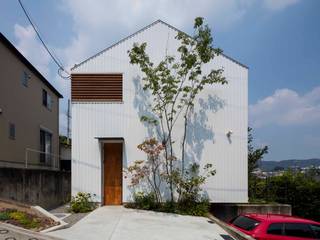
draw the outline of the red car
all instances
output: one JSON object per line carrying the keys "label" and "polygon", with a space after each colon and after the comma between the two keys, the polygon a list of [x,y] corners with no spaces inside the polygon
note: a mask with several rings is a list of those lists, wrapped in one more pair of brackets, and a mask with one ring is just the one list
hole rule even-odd
{"label": "red car", "polygon": [[320,239],[320,223],[313,221],[291,216],[284,215],[270,214],[242,214],[230,221],[230,225],[247,234],[258,240],[297,240],[316,239]]}

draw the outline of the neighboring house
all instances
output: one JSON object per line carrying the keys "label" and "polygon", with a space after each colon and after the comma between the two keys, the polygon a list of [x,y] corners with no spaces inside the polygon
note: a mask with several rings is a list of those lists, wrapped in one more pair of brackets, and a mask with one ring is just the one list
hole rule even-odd
{"label": "neighboring house", "polygon": [[60,136],[59,152],[60,158],[60,169],[63,171],[71,171],[71,140],[64,136]]}
{"label": "neighboring house", "polygon": [[[137,66],[131,66],[127,51],[131,49],[134,43],[147,43],[147,51],[152,61],[156,63],[164,59],[166,52],[170,55],[175,55],[179,42],[175,38],[179,30],[159,20],[75,66],[72,70],[72,192],[74,196],[78,191],[89,192],[94,196],[94,200],[103,204],[120,204],[131,200],[132,191],[129,186],[130,182],[123,174],[123,170],[136,160],[146,159],[144,153],[137,149],[137,145],[151,135],[152,130],[140,121],[140,117],[150,111],[148,103],[151,97],[142,90],[142,73]],[[223,86],[217,85],[207,87],[198,99],[190,125],[187,139],[188,161],[193,160],[201,164],[212,163],[217,172],[215,176],[209,179],[204,188],[211,202],[248,202],[247,163],[248,92],[248,68],[225,55],[221,55],[205,66],[207,70],[224,67],[224,74],[229,83]]]}
{"label": "neighboring house", "polygon": [[43,167],[50,168],[59,166],[59,98],[63,97],[16,48],[0,32],[0,166],[4,167],[21,167],[34,168]]}

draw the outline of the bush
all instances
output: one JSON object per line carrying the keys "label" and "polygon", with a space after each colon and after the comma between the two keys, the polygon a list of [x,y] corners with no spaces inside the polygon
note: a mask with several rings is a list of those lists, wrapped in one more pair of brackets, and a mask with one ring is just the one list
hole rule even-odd
{"label": "bush", "polygon": [[156,196],[152,193],[146,193],[146,194],[142,192],[137,192],[139,193],[135,193],[133,197],[134,201],[135,208],[147,210],[154,210],[160,205],[156,203]]}
{"label": "bush", "polygon": [[315,179],[305,174],[301,173],[296,173],[291,171],[287,171],[281,176],[269,177],[266,179],[256,179],[256,183],[258,191],[256,191],[255,195],[255,199],[250,199],[252,203],[252,201],[256,201],[275,202],[285,204],[290,204],[292,207],[292,214],[301,217],[312,219],[316,221],[320,221],[320,183]]}
{"label": "bush", "polygon": [[137,192],[139,193],[134,193],[133,198],[134,202],[126,205],[126,207],[140,209],[174,213],[186,215],[201,216],[206,216],[209,211],[210,204],[208,199],[202,196],[202,185],[206,182],[207,178],[215,175],[216,171],[212,169],[212,165],[210,164],[205,165],[203,169],[202,174],[199,174],[199,170],[200,166],[195,163],[190,165],[187,171],[185,171],[183,175],[180,170],[173,171],[172,175],[166,177],[171,179],[167,182],[171,182],[174,183],[178,197],[177,201],[160,202],[154,192],[149,193]]}
{"label": "bush", "polygon": [[183,201],[179,202],[178,206],[177,206],[179,214],[197,216],[205,216],[208,214],[210,206],[210,203],[208,199],[206,198],[196,202],[194,201]]}
{"label": "bush", "polygon": [[5,221],[10,219],[10,211],[6,210],[7,211],[0,212],[0,221]]}
{"label": "bush", "polygon": [[70,207],[71,211],[75,213],[83,213],[87,212],[92,211],[95,207],[94,203],[92,202],[91,195],[90,193],[79,192],[76,196],[71,198]]}
{"label": "bush", "polygon": [[151,210],[161,212],[174,213],[183,215],[202,216],[206,216],[209,211],[210,204],[208,198],[201,198],[199,201],[187,200],[176,202],[166,201],[168,202],[158,203],[156,202],[156,198],[153,193],[148,193],[146,194],[142,192],[139,192],[134,194],[133,198],[134,202],[126,204],[126,206],[124,207],[139,209],[147,210]]}
{"label": "bush", "polygon": [[25,213],[20,211],[9,211],[7,212],[9,217],[8,221],[10,219],[17,221],[20,224],[25,228],[31,229],[40,227],[39,226],[39,222],[37,219],[33,218]]}

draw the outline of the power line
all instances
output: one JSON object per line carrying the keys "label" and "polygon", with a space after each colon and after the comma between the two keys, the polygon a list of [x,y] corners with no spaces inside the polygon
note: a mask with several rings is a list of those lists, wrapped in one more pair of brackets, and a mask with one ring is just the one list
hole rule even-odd
{"label": "power line", "polygon": [[[40,34],[40,32],[36,27],[28,13],[22,3],[21,0],[18,0],[19,3],[21,7],[29,22],[33,28],[38,37],[45,49],[51,57],[55,63],[59,68],[58,71],[58,75],[63,78],[66,79],[70,79],[70,73],[67,71],[66,71],[61,62],[57,57],[55,57],[53,52],[51,52],[42,38]],[[67,75],[68,76],[63,76],[61,73],[61,71],[65,72]]]}

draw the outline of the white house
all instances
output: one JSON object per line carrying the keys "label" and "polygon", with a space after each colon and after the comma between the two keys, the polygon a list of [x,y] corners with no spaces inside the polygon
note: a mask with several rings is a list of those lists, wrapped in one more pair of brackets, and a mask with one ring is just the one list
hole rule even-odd
{"label": "white house", "polygon": [[[163,21],[159,20],[100,52],[74,67],[72,71],[72,195],[80,191],[92,193],[94,200],[103,204],[120,204],[131,200],[132,194],[129,186],[129,180],[123,176],[122,169],[128,166],[136,160],[145,159],[145,154],[136,148],[150,134],[150,130],[140,120],[140,116],[149,111],[148,96],[142,89],[142,73],[138,67],[130,64],[127,51],[131,49],[134,43],[147,43],[147,51],[152,61],[156,63],[163,59],[166,53],[174,56],[179,43],[175,38],[179,30]],[[216,175],[208,180],[204,189],[212,202],[248,202],[247,159],[248,96],[248,68],[235,60],[222,54],[204,67],[208,70],[223,67],[228,84],[211,86],[204,89],[197,101],[189,129],[187,141],[189,158],[203,165],[207,163],[212,163],[216,170]],[[111,199],[117,199],[114,203]]]}

